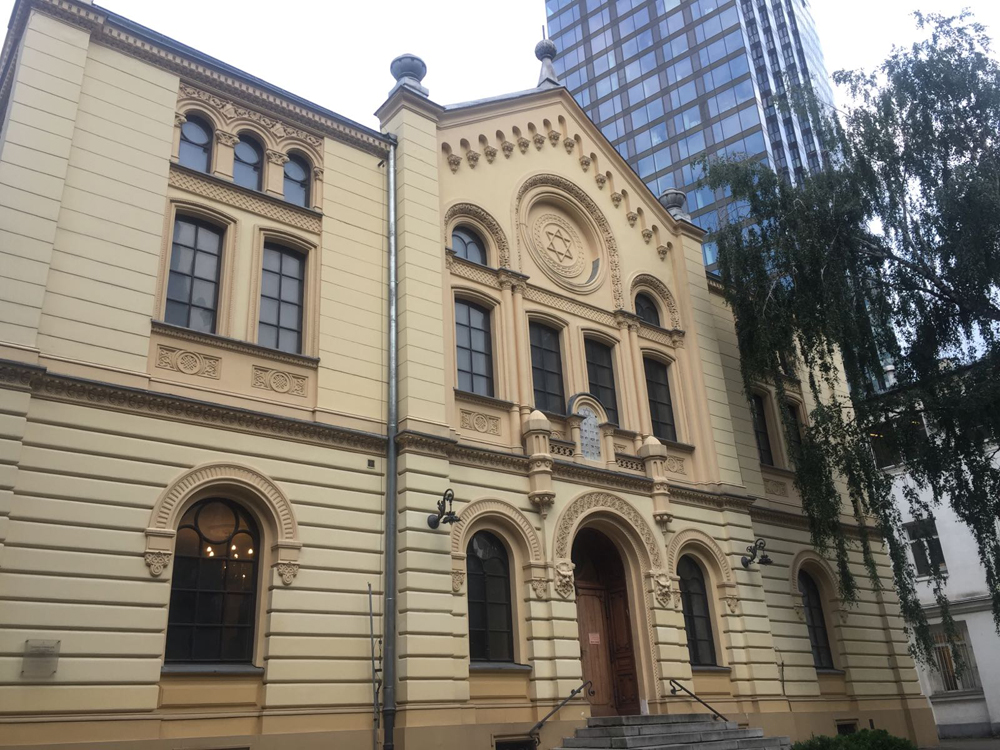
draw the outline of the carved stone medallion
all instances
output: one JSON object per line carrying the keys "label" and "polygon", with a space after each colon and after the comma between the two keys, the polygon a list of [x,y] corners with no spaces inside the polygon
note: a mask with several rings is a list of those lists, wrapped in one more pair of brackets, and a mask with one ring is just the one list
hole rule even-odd
{"label": "carved stone medallion", "polygon": [[576,279],[583,271],[587,260],[584,246],[577,231],[561,216],[551,213],[545,213],[536,218],[533,227],[534,248],[538,257],[547,267],[560,276],[569,279]]}

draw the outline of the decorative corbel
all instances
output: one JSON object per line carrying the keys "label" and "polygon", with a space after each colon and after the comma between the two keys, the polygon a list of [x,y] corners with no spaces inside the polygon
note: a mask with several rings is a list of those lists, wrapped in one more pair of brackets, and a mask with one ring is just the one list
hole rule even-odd
{"label": "decorative corbel", "polygon": [[567,137],[563,142],[564,147],[567,153],[571,154],[577,142],[572,138]]}
{"label": "decorative corbel", "polygon": [[509,159],[515,147],[514,143],[504,140],[501,145],[501,149],[503,153],[505,158]]}
{"label": "decorative corbel", "polygon": [[661,261],[665,261],[667,257],[669,251],[672,247],[672,243],[668,242],[667,241],[666,245],[659,245],[657,248],[657,252],[659,257]]}
{"label": "decorative corbel", "polygon": [[[526,154],[531,142],[527,138],[523,136],[518,136],[517,143],[519,148],[522,154]],[[544,137],[542,140],[544,141]]]}
{"label": "decorative corbel", "polygon": [[587,172],[592,162],[591,157],[584,155],[580,157],[579,162],[583,171],[583,172]]}
{"label": "decorative corbel", "polygon": [[450,154],[447,159],[449,167],[453,173],[457,173],[462,161],[461,157],[456,154]]}
{"label": "decorative corbel", "polygon": [[638,219],[638,214],[633,211],[629,211],[626,215],[628,222],[630,227],[634,227]]}
{"label": "decorative corbel", "polygon": [[495,147],[488,145],[484,147],[484,154],[488,163],[493,163],[497,155],[498,151]]}
{"label": "decorative corbel", "polygon": [[548,136],[551,143],[554,148],[558,145],[561,138],[561,133],[554,130],[549,132]]}
{"label": "decorative corbel", "polygon": [[602,191],[607,182],[607,178],[605,174],[596,173],[595,176],[595,181],[599,189]]}
{"label": "decorative corbel", "polygon": [[466,157],[470,167],[470,169],[475,169],[478,163],[480,158],[480,154],[475,151],[471,150],[467,152]]}
{"label": "decorative corbel", "polygon": [[620,192],[613,192],[611,195],[611,199],[614,207],[617,208],[619,207],[622,201],[623,197]]}
{"label": "decorative corbel", "polygon": [[646,244],[649,244],[653,237],[653,231],[648,228],[644,228],[641,233],[644,240]]}
{"label": "decorative corbel", "polygon": [[546,139],[544,135],[540,133],[536,133],[533,137],[533,141],[537,150],[542,150]]}
{"label": "decorative corbel", "polygon": [[573,595],[575,588],[574,572],[575,566],[571,561],[565,560],[556,561],[555,568],[555,589],[558,595],[564,599],[568,599]]}

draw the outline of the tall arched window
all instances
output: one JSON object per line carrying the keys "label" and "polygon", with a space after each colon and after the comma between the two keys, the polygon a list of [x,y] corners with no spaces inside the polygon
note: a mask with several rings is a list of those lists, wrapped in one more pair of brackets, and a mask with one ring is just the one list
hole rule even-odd
{"label": "tall arched window", "polygon": [[493,380],[492,345],[490,318],[490,311],[473,303],[460,300],[455,301],[457,377],[459,390],[491,397],[494,395]]}
{"label": "tall arched window", "polygon": [[487,266],[486,243],[474,232],[464,227],[459,227],[453,230],[452,239],[452,248],[458,257]]}
{"label": "tall arched window", "polygon": [[529,335],[535,408],[557,414],[564,414],[566,410],[566,400],[564,395],[562,366],[559,331],[536,321],[530,321],[529,326]]}
{"label": "tall arched window", "polygon": [[802,600],[804,613],[810,641],[814,664],[817,669],[835,669],[830,648],[825,618],[819,589],[813,578],[806,571],[800,570],[798,577],[798,585]]}
{"label": "tall arched window", "polygon": [[635,299],[635,307],[636,315],[644,322],[659,327],[660,325],[660,318],[658,309],[655,303],[649,295],[642,293],[638,293]]}
{"label": "tall arched window", "polygon": [[514,660],[511,609],[511,589],[508,556],[504,545],[493,533],[481,531],[472,536],[467,548],[467,564],[470,652],[470,658],[475,661],[509,662]]}
{"label": "tall arched window", "polygon": [[234,150],[233,182],[245,188],[259,191],[262,187],[262,180],[264,155],[262,146],[252,137],[246,134],[242,134]]}
{"label": "tall arched window", "polygon": [[305,207],[309,206],[310,188],[310,165],[308,161],[300,156],[292,154],[284,166],[284,172],[283,193],[285,200],[296,205]]}
{"label": "tall arched window", "polygon": [[612,347],[594,339],[588,338],[585,341],[585,355],[587,366],[590,394],[600,401],[606,412],[608,421],[615,424],[619,424],[618,417]]}
{"label": "tall arched window", "polygon": [[705,576],[699,564],[689,554],[680,558],[677,569],[689,653],[690,663],[695,666],[713,666],[717,664]]}
{"label": "tall arched window", "polygon": [[660,360],[649,357],[644,357],[644,364],[652,429],[654,436],[661,440],[676,441],[677,437],[669,381],[667,365]]}
{"label": "tall arched window", "polygon": [[208,333],[215,333],[222,249],[222,231],[208,223],[185,216],[177,216],[174,224],[164,319],[167,323]]}
{"label": "tall arched window", "polygon": [[212,129],[204,119],[192,115],[182,124],[178,160],[180,165],[206,173],[210,171],[212,141]]}
{"label": "tall arched window", "polygon": [[243,507],[229,499],[209,498],[196,503],[181,518],[176,538],[165,654],[165,662],[248,663],[253,659],[257,580],[260,537],[256,523]]}

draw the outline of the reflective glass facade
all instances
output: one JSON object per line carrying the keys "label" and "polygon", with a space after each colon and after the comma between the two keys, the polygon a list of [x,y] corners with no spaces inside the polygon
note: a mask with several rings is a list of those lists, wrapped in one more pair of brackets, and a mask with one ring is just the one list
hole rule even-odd
{"label": "reflective glass facade", "polygon": [[[721,218],[738,216],[740,209],[722,193],[696,187],[701,172],[694,163],[701,154],[745,154],[765,161],[793,181],[821,163],[821,151],[810,123],[793,114],[787,116],[774,105],[774,97],[784,91],[786,75],[792,81],[811,80],[822,101],[832,102],[832,93],[807,0],[546,0],[549,34],[559,51],[554,63],[560,78],[598,127],[656,195],[675,187],[685,190],[693,221],[709,231],[717,227]],[[716,247],[710,242],[705,245],[705,263],[712,269],[716,259]]]}

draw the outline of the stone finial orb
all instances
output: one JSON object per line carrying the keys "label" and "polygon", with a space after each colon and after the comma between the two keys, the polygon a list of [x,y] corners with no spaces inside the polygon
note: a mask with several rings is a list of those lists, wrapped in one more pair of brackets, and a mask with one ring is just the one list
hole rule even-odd
{"label": "stone finial orb", "polygon": [[421,58],[413,54],[405,53],[396,57],[390,64],[390,71],[396,81],[400,81],[405,78],[413,79],[418,83],[424,78],[427,72],[427,66]]}
{"label": "stone finial orb", "polygon": [[664,191],[658,199],[662,206],[669,211],[677,210],[683,212],[686,200],[686,194],[681,189],[671,188]]}
{"label": "stone finial orb", "polygon": [[535,50],[536,58],[540,61],[547,59],[553,59],[557,52],[556,44],[550,39],[544,39],[537,43]]}

